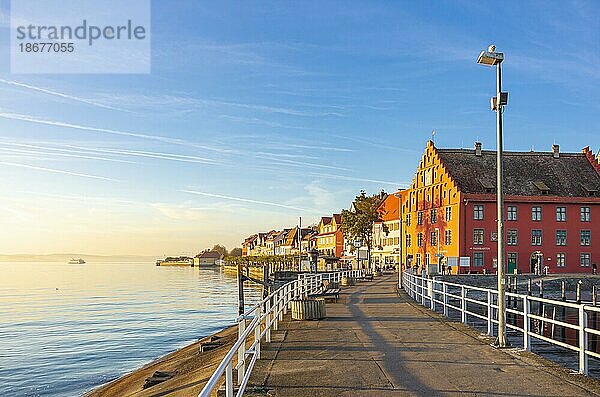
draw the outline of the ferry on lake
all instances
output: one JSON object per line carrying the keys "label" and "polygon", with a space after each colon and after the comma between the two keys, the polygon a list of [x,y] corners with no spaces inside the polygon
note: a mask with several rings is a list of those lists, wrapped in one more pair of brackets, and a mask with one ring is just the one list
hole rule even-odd
{"label": "ferry on lake", "polygon": [[86,263],[83,259],[79,258],[71,258],[68,262],[68,264],[84,264]]}

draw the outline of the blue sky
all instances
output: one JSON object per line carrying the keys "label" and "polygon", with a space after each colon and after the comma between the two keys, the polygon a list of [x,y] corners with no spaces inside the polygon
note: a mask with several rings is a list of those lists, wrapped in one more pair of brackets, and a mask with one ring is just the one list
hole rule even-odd
{"label": "blue sky", "polygon": [[[380,2],[238,2],[152,1],[152,74],[145,75],[10,75],[7,56],[0,63],[0,226],[6,235],[0,241],[0,253],[63,252],[154,254],[192,253],[218,242],[232,248],[251,232],[293,225],[301,215],[305,224],[347,206],[358,191],[392,190],[409,184],[424,146],[434,129],[438,147],[471,147],[478,138],[487,149],[495,146],[495,118],[487,104],[495,89],[494,71],[474,63],[479,52],[493,42],[505,55],[503,82],[511,97],[505,115],[505,146],[511,150],[549,150],[553,142],[560,143],[562,151],[579,151],[588,144],[598,151],[597,113],[600,72],[600,5],[596,2],[503,2],[501,7],[492,1]],[[8,54],[8,1],[0,0],[0,48]]]}

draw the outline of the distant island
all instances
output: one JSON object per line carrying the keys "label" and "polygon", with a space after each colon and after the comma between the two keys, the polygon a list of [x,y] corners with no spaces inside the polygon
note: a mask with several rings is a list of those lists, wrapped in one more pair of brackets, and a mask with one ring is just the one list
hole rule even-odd
{"label": "distant island", "polygon": [[66,263],[73,258],[82,258],[86,263],[101,262],[145,262],[154,263],[155,259],[155,256],[122,255],[91,255],[79,253],[60,253],[56,254],[0,254],[0,262],[57,262]]}

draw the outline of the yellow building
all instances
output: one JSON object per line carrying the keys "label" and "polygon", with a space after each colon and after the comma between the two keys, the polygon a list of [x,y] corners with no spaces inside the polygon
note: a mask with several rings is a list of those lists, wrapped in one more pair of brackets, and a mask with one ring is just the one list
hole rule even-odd
{"label": "yellow building", "polygon": [[461,195],[457,185],[445,168],[432,141],[428,141],[410,188],[403,192],[402,214],[403,242],[402,246],[403,264],[405,268],[416,267],[419,271],[424,270],[430,273],[440,272],[449,265],[453,274],[458,272],[459,244],[459,227]]}
{"label": "yellow building", "polygon": [[329,269],[338,267],[339,265],[338,261],[342,254],[344,246],[344,236],[341,227],[341,214],[333,214],[333,217],[322,217],[318,226],[318,233],[316,237],[317,243],[317,249],[319,252],[319,267],[323,269]]}

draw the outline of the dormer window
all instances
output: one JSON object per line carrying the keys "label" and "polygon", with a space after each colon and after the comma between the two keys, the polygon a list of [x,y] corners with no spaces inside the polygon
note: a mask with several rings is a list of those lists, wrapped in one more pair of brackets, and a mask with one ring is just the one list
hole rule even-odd
{"label": "dormer window", "polygon": [[544,182],[540,181],[535,181],[537,182],[534,182],[535,187],[538,189],[541,195],[548,195],[550,191],[550,189]]}
{"label": "dormer window", "polygon": [[491,194],[495,193],[496,187],[494,183],[487,179],[480,178],[478,181],[482,186],[487,194]]}
{"label": "dormer window", "polygon": [[583,188],[587,195],[587,196],[592,197],[593,197],[597,196],[598,192],[598,189],[594,187],[588,185],[584,185]]}

